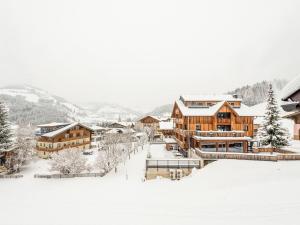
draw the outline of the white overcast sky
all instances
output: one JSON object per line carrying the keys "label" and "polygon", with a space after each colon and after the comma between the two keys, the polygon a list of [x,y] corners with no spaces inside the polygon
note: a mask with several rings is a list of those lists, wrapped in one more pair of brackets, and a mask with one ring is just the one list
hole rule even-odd
{"label": "white overcast sky", "polygon": [[18,0],[0,0],[0,85],[4,85],[25,83],[45,89],[52,93],[74,102],[112,102],[138,109],[148,110],[166,103],[171,103],[182,93],[222,93],[240,86],[274,78],[292,78],[300,73],[300,0],[282,0],[180,0],[93,0]]}

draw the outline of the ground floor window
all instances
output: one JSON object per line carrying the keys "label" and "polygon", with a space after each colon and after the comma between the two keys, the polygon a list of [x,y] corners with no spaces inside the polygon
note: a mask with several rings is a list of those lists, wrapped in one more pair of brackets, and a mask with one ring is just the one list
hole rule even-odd
{"label": "ground floor window", "polygon": [[232,152],[243,152],[243,143],[233,143],[229,144],[229,151]]}
{"label": "ground floor window", "polygon": [[216,150],[216,144],[214,143],[206,143],[202,145],[201,148],[203,151],[211,152],[215,152]]}
{"label": "ground floor window", "polygon": [[202,143],[201,145],[201,149],[202,151],[213,152],[237,152],[242,153],[243,151],[243,144],[242,142],[232,143],[228,143],[228,149],[226,149],[226,144],[225,142],[223,143]]}

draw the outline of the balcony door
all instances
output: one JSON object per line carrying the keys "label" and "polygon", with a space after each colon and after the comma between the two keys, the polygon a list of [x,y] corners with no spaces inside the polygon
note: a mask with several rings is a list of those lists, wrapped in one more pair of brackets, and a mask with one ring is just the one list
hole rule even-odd
{"label": "balcony door", "polygon": [[218,131],[231,131],[231,125],[218,125],[217,128]]}

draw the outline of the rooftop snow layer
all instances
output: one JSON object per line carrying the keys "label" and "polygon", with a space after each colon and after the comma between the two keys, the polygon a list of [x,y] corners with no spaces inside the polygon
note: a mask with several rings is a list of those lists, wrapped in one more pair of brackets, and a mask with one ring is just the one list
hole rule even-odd
{"label": "rooftop snow layer", "polygon": [[298,76],[289,82],[282,90],[280,94],[280,98],[285,101],[288,100],[289,97],[299,90],[300,90],[300,75],[298,75]]}
{"label": "rooftop snow layer", "polygon": [[[182,101],[181,100],[177,100],[176,102],[181,112],[184,116],[212,116],[217,113],[220,108],[224,105],[225,101],[223,101],[219,102],[212,106],[207,108],[192,108],[186,107]],[[242,103],[240,108],[234,108],[233,106],[233,110],[240,116],[255,116],[258,114],[249,107],[243,104]]]}
{"label": "rooftop snow layer", "polygon": [[47,137],[51,138],[56,136],[66,131],[67,131],[72,128],[78,125],[79,125],[88,129],[90,130],[92,129],[88,127],[79,123],[80,122],[76,122],[74,123],[73,123],[69,125],[55,131],[48,133],[42,135],[42,137]]}
{"label": "rooftop snow layer", "polygon": [[160,121],[159,126],[161,130],[172,130],[173,128],[173,122],[161,122]]}
{"label": "rooftop snow layer", "polygon": [[181,95],[181,98],[185,100],[183,101],[242,101],[242,99],[236,98],[231,95]]}

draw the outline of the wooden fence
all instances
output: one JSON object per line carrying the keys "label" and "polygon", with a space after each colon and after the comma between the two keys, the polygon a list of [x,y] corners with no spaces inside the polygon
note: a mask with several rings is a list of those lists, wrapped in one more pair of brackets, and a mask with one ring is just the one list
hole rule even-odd
{"label": "wooden fence", "polygon": [[23,178],[23,175],[0,175],[0,179],[14,179]]}
{"label": "wooden fence", "polygon": [[102,177],[106,174],[104,173],[84,173],[80,174],[53,174],[49,175],[37,174],[34,175],[34,178],[38,178],[51,179],[55,179],[70,178],[87,177]]}
{"label": "wooden fence", "polygon": [[242,153],[214,152],[206,152],[202,151],[199,149],[194,149],[196,155],[197,155],[203,159],[217,160],[218,159],[228,159],[247,160],[266,161],[273,161],[275,162],[281,160],[300,160],[300,154],[282,154],[274,153],[274,155],[259,154],[251,153]]}

